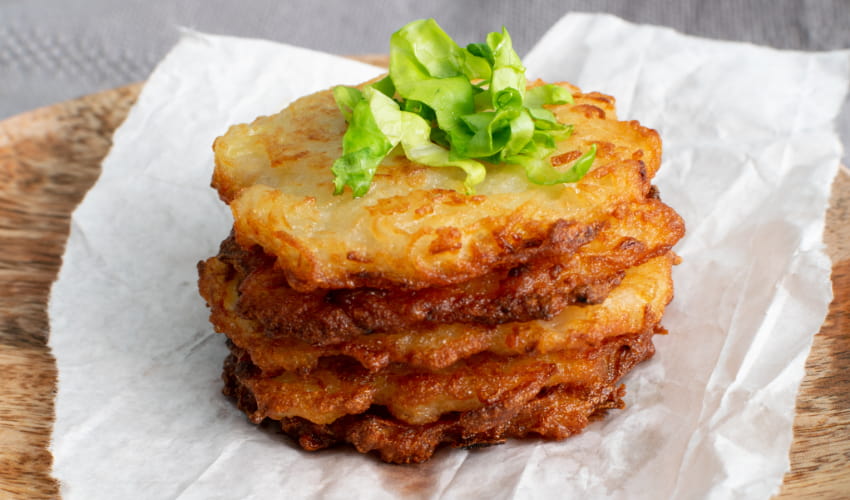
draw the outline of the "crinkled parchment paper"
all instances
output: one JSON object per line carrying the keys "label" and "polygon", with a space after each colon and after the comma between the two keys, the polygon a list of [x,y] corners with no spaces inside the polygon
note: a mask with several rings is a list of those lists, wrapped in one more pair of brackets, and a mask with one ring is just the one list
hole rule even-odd
{"label": "crinkled parchment paper", "polygon": [[823,251],[824,214],[842,148],[832,127],[848,87],[849,52],[799,53],[687,37],[668,29],[632,25],[610,16],[577,14],[565,16],[524,60],[532,77],[568,81],[617,97],[620,116],[658,129],[664,141],[664,163],[657,180],[663,199],[683,214],[689,233],[676,249],[685,261],[675,269],[676,295],[664,321],[671,334],[656,338],[658,354],[627,377],[627,408],[591,425],[584,433],[562,442],[519,441],[476,451],[442,449],[426,465],[390,466],[347,449],[305,453],[272,428],[257,429],[220,394],[220,368],[226,353],[223,336],[213,333],[196,287],[196,262],[214,253],[230,227],[230,214],[209,186],[213,162],[210,143],[230,125],[275,112],[300,95],[341,83],[353,84],[379,74],[379,69],[332,56],[267,42],[188,33],[152,75],[126,121],[117,132],[100,179],[75,212],[64,262],[50,300],[51,344],[59,368],[59,384],[53,440],[54,470],[66,498],[394,498],[403,497],[492,498],[610,497],[623,498],[764,498],[777,491],[787,468],[796,394],[813,335],[819,330],[831,298],[830,263]]}

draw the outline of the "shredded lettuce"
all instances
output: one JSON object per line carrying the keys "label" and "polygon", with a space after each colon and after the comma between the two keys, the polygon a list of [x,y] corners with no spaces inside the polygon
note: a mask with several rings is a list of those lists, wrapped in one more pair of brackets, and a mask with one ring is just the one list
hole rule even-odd
{"label": "shredded lettuce", "polygon": [[465,172],[465,190],[470,195],[486,176],[486,164],[511,163],[523,166],[530,181],[538,184],[575,183],[586,174],[594,161],[596,150],[595,144],[567,170],[553,168],[549,158],[556,149],[556,143],[572,134],[572,127],[559,122],[546,105],[572,103],[570,91],[556,85],[543,85],[528,89],[524,69],[506,29],[488,34],[484,43],[461,47],[448,36],[432,18],[409,23],[391,36],[389,75],[377,82],[359,89],[342,86],[334,88],[334,97],[348,125],[343,141],[343,154],[331,166],[335,177],[335,194],[341,194],[348,185],[355,197],[363,196],[368,190],[377,167],[393,149],[400,146],[411,161],[434,167],[457,167]]}

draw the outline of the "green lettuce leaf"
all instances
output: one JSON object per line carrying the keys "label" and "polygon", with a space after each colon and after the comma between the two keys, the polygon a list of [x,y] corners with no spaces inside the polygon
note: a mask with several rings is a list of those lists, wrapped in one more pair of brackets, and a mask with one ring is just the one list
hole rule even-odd
{"label": "green lettuce leaf", "polygon": [[553,168],[549,158],[556,149],[556,143],[572,134],[572,126],[561,123],[545,106],[572,103],[570,91],[556,85],[542,85],[527,89],[525,70],[506,29],[488,34],[485,42],[461,47],[450,38],[432,18],[409,23],[391,36],[389,75],[361,90],[348,87],[335,87],[334,97],[349,126],[343,139],[343,154],[331,166],[335,177],[335,193],[342,193],[347,185],[356,197],[363,196],[368,190],[377,167],[392,150],[399,145],[410,160],[428,166],[461,168],[465,173],[465,191],[470,194],[486,175],[485,164],[514,163],[523,166],[530,181],[541,185],[578,181],[590,169],[595,157],[595,145],[567,170]]}
{"label": "green lettuce leaf", "polygon": [[528,179],[537,184],[544,185],[550,185],[562,183],[569,183],[576,182],[585,176],[591,167],[596,155],[597,148],[594,143],[589,150],[585,153],[567,170],[561,170],[554,168],[547,157],[541,157],[534,155],[516,155],[507,159],[508,162],[522,165],[525,168]]}
{"label": "green lettuce leaf", "polygon": [[[345,186],[351,187],[355,197],[363,196],[368,190],[377,167],[396,144],[401,132],[399,123],[394,127],[386,125],[386,115],[391,112],[385,101],[374,97],[379,95],[394,103],[394,101],[378,91],[367,87],[363,93],[346,92],[335,89],[334,94],[343,96],[345,100],[342,105],[338,103],[339,108],[347,107],[351,109],[349,126],[343,137],[343,155],[335,161],[331,169],[334,174],[335,195],[342,193]],[[379,121],[385,124],[383,129],[378,125]],[[352,103],[358,94],[358,100]]]}

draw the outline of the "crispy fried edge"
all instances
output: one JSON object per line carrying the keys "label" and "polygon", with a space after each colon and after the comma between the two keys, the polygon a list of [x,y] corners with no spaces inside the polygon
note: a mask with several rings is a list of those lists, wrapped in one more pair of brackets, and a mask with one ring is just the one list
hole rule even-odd
{"label": "crispy fried edge", "polygon": [[[402,286],[420,288],[461,282],[487,273],[495,267],[508,267],[558,250],[557,230],[561,221],[520,220],[517,214],[509,214],[501,220],[479,221],[485,225],[475,230],[481,234],[493,232],[482,240],[470,241],[461,265],[452,264],[456,259],[449,254],[443,259],[437,251],[438,260],[430,264],[420,260],[412,267],[410,262],[393,260],[389,269],[383,269],[381,262],[387,263],[386,259],[379,259],[377,264],[367,257],[357,255],[342,270],[314,256],[298,239],[279,231],[271,239],[260,236],[262,222],[242,220],[236,209],[238,193],[248,186],[236,186],[230,175],[226,175],[217,155],[217,165],[213,182],[223,201],[231,205],[240,242],[246,246],[258,243],[290,265],[282,265],[290,285],[301,291],[323,288],[354,288],[366,286]],[[574,134],[579,144],[598,146],[596,166],[578,185],[589,182],[593,183],[614,171],[628,172],[627,177],[637,172],[639,177],[629,181],[630,188],[617,191],[624,197],[633,196],[638,192],[647,193],[652,178],[660,166],[661,141],[657,131],[642,126],[636,121],[617,120],[613,97],[595,92],[585,93],[565,82],[558,82],[575,93],[575,104],[551,108],[568,123],[581,122],[587,124]],[[480,196],[467,197],[450,190],[436,190],[428,195],[448,200],[449,205],[475,203]],[[600,128],[606,130],[615,127],[619,136],[627,137],[623,144],[607,142],[594,135],[593,130]],[[455,247],[440,244],[440,230],[451,228],[424,228],[426,233],[437,236],[430,246],[431,250]],[[554,165],[569,161],[578,150],[564,152],[551,158]],[[385,199],[392,206],[398,204],[392,199]],[[216,144],[225,142],[223,137],[216,140]]]}
{"label": "crispy fried edge", "polygon": [[[561,440],[584,429],[592,417],[607,409],[624,407],[622,400],[625,388],[617,385],[620,379],[639,363],[651,357],[655,353],[650,334],[644,334],[636,345],[621,346],[616,361],[609,367],[607,380],[592,387],[573,387],[558,385],[541,389],[528,386],[519,388],[498,401],[477,410],[447,414],[435,422],[422,425],[411,425],[389,416],[383,408],[373,407],[360,414],[345,416],[329,424],[315,424],[299,417],[284,418],[279,422],[283,431],[295,439],[302,448],[311,451],[329,447],[337,443],[349,443],[362,453],[375,452],[381,460],[393,463],[413,463],[427,461],[439,446],[470,447],[502,443],[511,438],[522,438],[534,435],[553,440]],[[222,378],[225,384],[223,393],[233,399],[239,409],[249,415],[256,413],[258,403],[249,388],[241,382],[238,372],[246,369],[234,354],[226,359]]]}
{"label": "crispy fried edge", "polygon": [[[439,325],[433,328],[356,336],[336,344],[315,347],[295,338],[267,337],[257,322],[239,317],[233,305],[236,294],[232,268],[214,258],[207,262],[201,283],[202,292],[211,308],[210,320],[218,331],[226,334],[235,344],[248,351],[257,365],[265,371],[307,371],[313,369],[323,356],[350,356],[372,371],[377,371],[392,363],[403,363],[426,369],[439,369],[479,352],[488,351],[504,355],[543,353],[566,349],[592,348],[605,338],[649,327],[661,320],[665,306],[674,298],[670,267],[678,260],[674,253],[669,253],[627,271],[626,281],[613,291],[618,298],[622,286],[650,287],[653,298],[628,315],[619,308],[608,312],[609,302],[591,306],[570,306],[580,312],[579,321],[586,322],[593,318],[593,324],[587,329],[580,324],[569,327],[571,332],[580,328],[581,332],[555,338],[544,334],[552,327],[536,322],[514,323],[493,327],[471,324]],[[640,326],[634,324],[633,314],[639,314]],[[589,316],[582,315],[586,311],[600,311]],[[650,279],[646,273],[658,273]],[[450,329],[448,333],[439,333],[444,328]],[[606,318],[599,320],[598,314],[604,314]],[[655,283],[656,278],[664,283]]]}
{"label": "crispy fried edge", "polygon": [[623,270],[667,252],[684,235],[684,226],[678,214],[658,200],[650,200],[637,206],[614,209],[612,216],[636,225],[663,236],[652,235],[652,244],[634,238],[614,239],[594,231],[593,239],[581,238],[578,248],[559,259],[534,262],[508,269],[499,270],[466,283],[418,290],[400,288],[382,289],[373,286],[354,289],[330,290],[324,289],[303,293],[289,287],[286,274],[274,266],[274,259],[256,246],[247,251],[237,244],[231,236],[222,243],[219,258],[233,267],[240,278],[239,314],[247,319],[258,321],[270,337],[291,336],[317,346],[334,344],[365,334],[403,329],[420,329],[439,323],[481,323],[491,325],[510,322],[550,319],[566,307],[576,303],[599,303],[622,278]]}

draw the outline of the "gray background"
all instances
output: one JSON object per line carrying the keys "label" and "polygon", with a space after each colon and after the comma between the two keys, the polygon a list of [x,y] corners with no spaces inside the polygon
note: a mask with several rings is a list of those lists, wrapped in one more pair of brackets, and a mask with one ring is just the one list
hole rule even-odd
{"label": "gray background", "polygon": [[[198,0],[0,0],[0,119],[46,105],[145,79],[178,38],[179,25],[207,32],[270,39],[338,54],[385,53],[391,32],[414,18],[434,17],[460,44],[482,40],[486,33],[507,25],[520,55],[525,54],[544,31],[568,11],[609,12],[633,22],[668,26],[689,34],[718,39],[744,41],[783,49],[826,50],[850,48],[850,0],[609,0],[605,1],[507,0],[256,0],[252,1]],[[846,104],[838,126],[845,145],[850,144],[850,113]]]}

